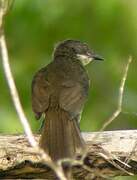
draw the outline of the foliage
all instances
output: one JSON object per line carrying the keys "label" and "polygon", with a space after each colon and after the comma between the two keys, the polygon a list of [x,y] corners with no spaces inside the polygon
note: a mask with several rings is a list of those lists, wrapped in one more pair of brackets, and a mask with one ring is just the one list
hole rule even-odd
{"label": "foliage", "polygon": [[[136,47],[137,49],[137,10],[136,12],[137,1],[117,0],[105,1],[99,0],[93,1],[89,0],[81,1],[77,0],[73,1],[53,0],[47,0],[42,2],[39,0],[21,0],[19,1],[15,1],[13,6],[6,19],[5,28],[12,70],[20,96],[23,105],[34,131],[38,132],[39,123],[35,121],[31,108],[31,88],[30,88],[33,75],[38,69],[48,64],[52,58],[52,52],[55,44],[59,41],[70,38],[77,39],[87,43],[99,54],[105,58],[105,62],[94,62],[87,67],[91,81],[91,87],[88,100],[85,106],[81,122],[81,127],[83,131],[92,131],[99,130],[102,124],[112,113],[116,107],[119,86],[123,70],[129,56],[129,55],[133,55],[133,61],[130,68],[124,94],[123,111],[128,111],[130,114],[121,113],[112,125],[108,127],[109,130],[116,129],[135,129],[137,125],[136,121],[137,117],[133,112],[137,112],[137,93],[136,70],[137,64],[136,60],[137,54]],[[0,82],[1,86],[0,101],[0,107],[1,121],[0,132],[9,133],[20,133],[22,128],[19,122],[13,106],[11,100],[5,79],[3,73],[2,67],[0,67]]]}

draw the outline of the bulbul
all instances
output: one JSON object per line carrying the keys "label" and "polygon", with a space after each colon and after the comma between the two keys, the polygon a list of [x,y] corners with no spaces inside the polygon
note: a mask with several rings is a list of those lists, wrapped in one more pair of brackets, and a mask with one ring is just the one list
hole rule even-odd
{"label": "bulbul", "polygon": [[39,119],[43,113],[45,115],[45,119],[39,143],[41,148],[43,148],[45,152],[49,154],[54,161],[64,158],[74,158],[84,152],[86,147],[80,131],[79,124],[80,119],[83,108],[88,96],[89,84],[89,80],[87,72],[84,66],[93,60],[101,60],[103,59],[91,51],[87,44],[76,40],[66,40],[59,43],[54,50],[53,54],[53,58],[52,62],[45,67],[39,70],[35,75],[32,82],[32,108],[34,112],[37,119]]}

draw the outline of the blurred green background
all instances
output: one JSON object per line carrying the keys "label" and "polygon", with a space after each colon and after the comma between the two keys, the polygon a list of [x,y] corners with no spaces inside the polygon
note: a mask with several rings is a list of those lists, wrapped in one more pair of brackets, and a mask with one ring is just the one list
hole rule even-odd
{"label": "blurred green background", "polygon": [[[136,129],[137,127],[137,106],[137,42],[137,1],[119,0],[104,1],[100,0],[93,1],[89,0],[82,1],[78,0],[71,0],[67,1],[61,0],[47,0],[43,1],[39,0],[15,0],[11,10],[6,18],[5,27],[6,36],[10,59],[11,68],[15,79],[17,88],[19,92],[21,101],[32,128],[34,132],[38,132],[40,124],[35,119],[31,109],[31,83],[33,76],[36,71],[50,62],[52,58],[52,52],[55,44],[59,41],[66,39],[77,39],[88,43],[91,48],[97,53],[104,57],[105,61],[103,62],[93,62],[86,67],[89,73],[91,80],[90,94],[83,113],[81,123],[81,129],[84,131],[98,131],[101,127],[104,121],[108,119],[116,108],[117,107],[118,91],[123,72],[129,56],[132,55],[133,61],[130,66],[124,94],[123,107],[123,112],[111,125],[107,127],[107,130],[126,129]],[[0,130],[1,133],[20,133],[23,131],[12,103],[3,72],[2,66],[0,66],[0,85],[1,89],[0,98],[0,113],[1,117]],[[125,110],[130,114],[124,114]]]}

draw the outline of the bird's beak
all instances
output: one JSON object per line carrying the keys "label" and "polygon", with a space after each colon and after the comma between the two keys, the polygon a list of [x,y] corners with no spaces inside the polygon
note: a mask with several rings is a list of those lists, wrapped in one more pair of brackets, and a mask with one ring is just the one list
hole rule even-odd
{"label": "bird's beak", "polygon": [[94,54],[89,53],[85,55],[79,54],[77,54],[78,59],[79,59],[84,66],[91,62],[91,61],[96,60],[105,60],[103,58],[95,54]]}
{"label": "bird's beak", "polygon": [[103,61],[105,59],[100,56],[96,54],[95,54],[93,55],[92,56],[93,60],[99,60]]}

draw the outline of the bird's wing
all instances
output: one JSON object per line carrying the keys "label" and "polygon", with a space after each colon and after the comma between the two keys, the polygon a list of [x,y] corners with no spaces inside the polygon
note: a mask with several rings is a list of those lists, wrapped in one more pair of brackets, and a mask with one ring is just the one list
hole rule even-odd
{"label": "bird's wing", "polygon": [[88,80],[86,86],[84,86],[78,82],[66,81],[67,82],[63,83],[62,88],[60,95],[59,102],[60,107],[71,114],[73,119],[73,117],[75,117],[79,116],[83,108],[85,102],[87,98],[88,92],[88,86],[89,88]]}
{"label": "bird's wing", "polygon": [[49,95],[50,97],[49,92],[50,92],[49,89],[49,83],[46,79],[45,76],[46,72],[46,68],[44,68],[37,72],[33,79],[32,84],[32,108],[35,114],[37,120],[38,119],[41,117],[41,116],[43,112],[45,112],[49,105]]}

